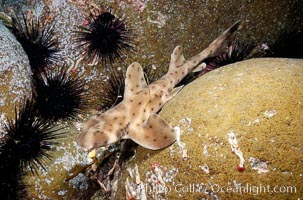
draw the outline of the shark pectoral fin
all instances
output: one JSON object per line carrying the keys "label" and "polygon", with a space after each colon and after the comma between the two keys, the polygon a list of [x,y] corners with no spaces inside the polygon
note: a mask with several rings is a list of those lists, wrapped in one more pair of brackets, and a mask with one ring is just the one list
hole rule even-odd
{"label": "shark pectoral fin", "polygon": [[158,115],[156,114],[151,114],[148,119],[144,127],[137,129],[139,128],[132,128],[129,133],[129,138],[140,145],[141,146],[147,148],[147,149],[156,150],[164,148],[170,145],[175,142],[176,138],[176,135],[174,129],[163,119]]}
{"label": "shark pectoral fin", "polygon": [[127,98],[132,96],[136,94],[140,91],[144,89],[147,85],[146,81],[144,77],[144,73],[142,68],[140,64],[136,62],[133,62],[128,68],[126,73],[125,86],[124,98]]}
{"label": "shark pectoral fin", "polygon": [[169,71],[171,71],[175,69],[179,66],[183,64],[185,61],[184,55],[183,54],[183,50],[182,46],[176,46],[171,55],[171,59],[169,67]]}

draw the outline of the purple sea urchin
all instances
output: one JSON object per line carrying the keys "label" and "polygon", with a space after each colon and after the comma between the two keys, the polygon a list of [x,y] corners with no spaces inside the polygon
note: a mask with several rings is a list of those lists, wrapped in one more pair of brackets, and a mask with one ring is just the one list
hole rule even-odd
{"label": "purple sea urchin", "polygon": [[57,120],[66,118],[73,119],[77,118],[79,114],[83,113],[83,111],[89,103],[89,98],[85,88],[85,81],[83,77],[75,73],[69,72],[66,66],[61,67],[63,68],[57,68],[51,71],[47,71],[41,74],[41,76],[35,78],[34,83],[35,81],[35,108],[37,109],[38,115],[44,118]]}
{"label": "purple sea urchin", "polygon": [[15,166],[21,169],[21,171],[26,171],[27,166],[29,167],[32,173],[36,173],[40,167],[45,169],[44,162],[51,157],[48,151],[50,151],[53,144],[55,144],[54,140],[63,137],[64,132],[59,131],[63,128],[56,128],[54,124],[49,120],[36,117],[36,113],[34,109],[34,104],[32,100],[26,100],[23,105],[20,106],[19,110],[15,109],[15,120],[10,120],[4,124],[4,129],[6,133],[5,137],[3,141],[1,141],[1,159],[3,159],[1,162],[1,166],[4,166],[8,164],[9,170],[14,170]]}
{"label": "purple sea urchin", "polygon": [[242,44],[236,41],[232,41],[228,46],[228,51],[223,53],[222,54],[215,57],[213,57],[209,58],[204,61],[206,64],[206,68],[199,73],[198,76],[200,76],[204,74],[222,66],[241,61],[248,57],[249,55],[252,51],[254,47],[254,46],[246,44]]}
{"label": "purple sea urchin", "polygon": [[121,60],[121,56],[125,55],[126,51],[133,50],[135,46],[131,37],[131,30],[127,29],[123,19],[119,18],[115,16],[110,12],[104,12],[96,16],[90,13],[87,26],[80,26],[80,30],[75,31],[75,41],[78,42],[80,47],[83,47],[83,51],[84,57],[88,60],[92,60],[101,61],[104,65],[113,63],[117,60]]}
{"label": "purple sea urchin", "polygon": [[26,18],[23,13],[21,20],[17,17],[11,19],[13,20],[12,27],[9,27],[11,31],[15,36],[22,46],[24,50],[28,56],[33,73],[43,71],[47,65],[52,64],[60,59],[59,55],[57,54],[59,50],[58,47],[58,43],[56,38],[54,34],[54,25],[42,25],[38,19],[29,21]]}

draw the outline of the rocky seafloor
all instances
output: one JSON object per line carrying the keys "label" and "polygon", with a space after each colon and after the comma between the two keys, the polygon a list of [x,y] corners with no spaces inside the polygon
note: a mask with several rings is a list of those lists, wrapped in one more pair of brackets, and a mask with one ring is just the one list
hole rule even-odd
{"label": "rocky seafloor", "polygon": [[[137,164],[143,182],[149,179],[154,173],[152,165],[157,162],[165,175],[164,182],[181,182],[188,185],[191,179],[194,183],[201,183],[235,186],[251,182],[252,186],[258,183],[284,185],[298,185],[296,194],[279,193],[274,198],[296,198],[302,196],[301,182],[302,178],[302,171],[299,166],[302,161],[302,147],[299,143],[301,126],[299,119],[302,106],[299,102],[302,95],[299,82],[290,81],[297,87],[292,86],[284,92],[273,90],[274,94],[282,100],[272,99],[271,88],[264,92],[264,103],[258,98],[258,106],[254,106],[252,99],[245,99],[235,103],[234,94],[229,98],[229,102],[246,108],[238,112],[234,111],[225,115],[218,111],[220,106],[229,105],[225,101],[228,95],[218,96],[207,108],[213,107],[214,109],[199,111],[200,102],[191,102],[179,97],[179,103],[188,102],[188,105],[176,105],[176,107],[184,110],[174,113],[165,114],[166,106],[162,115],[174,125],[180,124],[182,133],[192,139],[192,143],[186,144],[188,159],[183,161],[177,143],[162,152],[145,151],[139,147],[137,156],[123,170],[123,175],[116,193],[112,192],[117,199],[124,199],[126,194],[125,183],[127,176],[135,171]],[[185,57],[190,57],[206,47],[213,39],[237,20],[243,21],[243,28],[235,35],[240,42],[269,45],[277,41],[280,32],[302,26],[302,4],[298,1],[212,1],[158,1],[142,0],[108,1],[88,0],[74,1],[70,0],[54,1],[2,1],[0,11],[9,13],[13,10],[31,11],[37,15],[42,15],[56,21],[56,32],[59,37],[61,58],[71,65],[77,62],[79,53],[73,41],[73,30],[77,29],[77,25],[82,24],[89,12],[96,9],[103,10],[111,8],[119,14],[125,14],[127,24],[132,30],[137,49],[123,57],[123,61],[113,64],[117,68],[125,68],[133,61],[166,71],[172,50],[177,44],[184,47]],[[106,66],[90,66],[88,62],[83,61],[76,66],[79,73],[84,75],[90,93],[94,98],[94,103],[82,120],[65,122],[70,135],[54,147],[53,160],[47,164],[47,171],[41,170],[38,176],[29,175],[25,178],[29,185],[27,189],[29,199],[91,199],[102,199],[102,188],[93,180],[82,174],[67,182],[64,181],[74,168],[87,164],[86,153],[76,145],[75,139],[80,129],[80,125],[98,106],[98,96],[103,94],[97,89],[106,79],[104,72]],[[0,55],[0,120],[14,117],[14,108],[18,100],[31,93],[30,72],[25,53],[1,22]],[[240,147],[244,154],[247,168],[242,174],[236,170],[237,157],[231,151],[227,142],[227,131],[234,131],[238,138]],[[208,191],[207,195],[189,194],[194,198],[206,199],[243,198],[238,194],[226,194],[222,195]],[[186,193],[147,194],[148,199],[186,199]],[[249,163],[249,158],[254,158],[267,166],[269,173],[258,174]],[[292,65],[297,61],[279,60],[270,60],[258,61],[258,65],[276,65],[280,62]],[[263,80],[273,79],[272,85],[278,76],[264,77],[270,74],[270,68],[266,74],[261,68],[256,74]],[[283,112],[290,113],[283,119],[275,120],[282,112],[273,107],[283,100]],[[249,124],[255,131],[243,129],[237,130],[230,125],[231,121],[235,124]],[[270,194],[246,194],[245,198],[257,199],[268,198]],[[186,115],[177,118],[176,115],[188,111],[187,106],[198,111],[190,117]],[[204,130],[198,131],[198,138],[205,138],[206,144],[197,142],[194,132],[198,126]],[[214,131],[203,129],[209,125],[208,119],[214,119],[212,123]],[[280,138],[272,136],[267,142],[264,129],[270,134],[277,134]],[[284,66],[275,68],[281,76],[286,75],[280,70],[288,70]],[[287,127],[296,127],[289,140]],[[296,72],[289,72],[293,77],[303,71],[299,66]],[[275,158],[269,157],[268,152],[276,152],[280,155]],[[298,107],[286,103],[295,99]],[[253,87],[252,91],[262,88],[262,83]],[[220,80],[221,71],[217,71],[214,76]],[[222,83],[217,89],[228,87]],[[237,94],[241,88],[230,91]],[[265,120],[268,125],[258,125]],[[253,108],[260,108],[265,107],[257,112]],[[175,120],[170,120],[168,116],[174,116]],[[200,93],[195,99],[203,98]],[[299,118],[291,119],[298,113]],[[196,84],[207,78],[197,80]],[[278,124],[282,120],[285,126]],[[250,73],[243,69],[243,74]],[[296,95],[296,97],[289,98],[289,95]],[[284,82],[280,80],[279,87]],[[196,87],[203,88],[203,84]],[[175,160],[180,168],[171,159]],[[272,102],[272,106],[266,104]],[[223,153],[217,153],[221,149]]]}

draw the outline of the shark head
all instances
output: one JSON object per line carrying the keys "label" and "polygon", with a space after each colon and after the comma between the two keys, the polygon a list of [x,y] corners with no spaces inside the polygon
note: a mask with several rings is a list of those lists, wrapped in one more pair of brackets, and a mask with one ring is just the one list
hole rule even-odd
{"label": "shark head", "polygon": [[80,135],[78,136],[77,141],[78,145],[83,149],[87,151],[89,151],[95,148],[106,146],[106,145],[117,142],[120,139],[117,134],[113,134],[113,128],[110,128],[106,125],[110,124],[106,122],[109,121],[105,119],[104,116],[98,116],[100,117],[95,117],[88,120],[85,124],[82,130]]}

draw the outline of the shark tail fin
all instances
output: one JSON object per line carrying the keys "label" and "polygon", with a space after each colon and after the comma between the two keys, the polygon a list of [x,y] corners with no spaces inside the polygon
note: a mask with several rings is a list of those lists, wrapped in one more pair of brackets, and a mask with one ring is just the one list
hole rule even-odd
{"label": "shark tail fin", "polygon": [[158,150],[166,147],[170,145],[175,142],[176,138],[175,130],[163,119],[160,116],[156,114],[151,114],[148,119],[146,123],[143,127],[141,125],[141,128],[135,127],[130,128],[129,133],[127,138],[131,139],[138,144],[148,149],[154,150]]}

